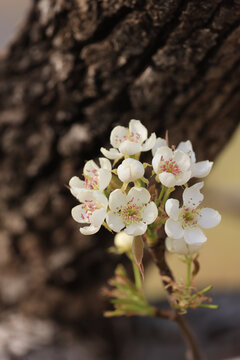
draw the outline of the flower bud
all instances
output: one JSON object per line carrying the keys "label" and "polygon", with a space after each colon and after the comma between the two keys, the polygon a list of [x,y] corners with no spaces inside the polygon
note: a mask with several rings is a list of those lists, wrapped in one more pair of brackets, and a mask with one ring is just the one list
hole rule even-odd
{"label": "flower bud", "polygon": [[118,166],[117,171],[118,176],[121,181],[125,183],[133,182],[143,177],[144,173],[144,168],[143,164],[139,161],[131,158],[128,158],[123,161],[121,165]]}
{"label": "flower bud", "polygon": [[117,249],[122,253],[126,252],[130,252],[132,249],[132,244],[134,237],[127,234],[123,231],[120,232],[116,234],[114,239],[114,243]]}

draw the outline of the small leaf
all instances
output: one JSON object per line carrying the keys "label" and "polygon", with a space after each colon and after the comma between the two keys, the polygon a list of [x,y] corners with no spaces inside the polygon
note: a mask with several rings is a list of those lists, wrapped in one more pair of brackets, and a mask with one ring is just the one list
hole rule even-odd
{"label": "small leaf", "polygon": [[132,247],[133,257],[134,255],[134,260],[141,274],[143,279],[144,279],[144,268],[142,263],[144,247],[144,244],[141,236],[136,236],[133,241]]}

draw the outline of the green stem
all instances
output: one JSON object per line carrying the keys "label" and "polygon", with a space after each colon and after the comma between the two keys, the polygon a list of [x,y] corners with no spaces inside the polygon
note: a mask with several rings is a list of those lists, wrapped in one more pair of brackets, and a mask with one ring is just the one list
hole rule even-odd
{"label": "green stem", "polygon": [[142,281],[140,272],[136,264],[132,255],[132,253],[128,253],[128,256],[132,263],[132,265],[134,276],[136,288],[140,290],[142,289]]}
{"label": "green stem", "polygon": [[166,188],[163,184],[161,190],[161,191],[159,195],[158,199],[156,203],[157,207],[160,205],[164,192]]}
{"label": "green stem", "polygon": [[170,194],[173,190],[175,188],[167,188],[167,190],[166,190],[162,204],[162,208],[164,209],[166,201],[168,200]]}
{"label": "green stem", "polygon": [[199,307],[213,309],[218,309],[219,307],[219,305],[215,305],[211,304],[207,305],[209,304],[201,304],[197,306]]}

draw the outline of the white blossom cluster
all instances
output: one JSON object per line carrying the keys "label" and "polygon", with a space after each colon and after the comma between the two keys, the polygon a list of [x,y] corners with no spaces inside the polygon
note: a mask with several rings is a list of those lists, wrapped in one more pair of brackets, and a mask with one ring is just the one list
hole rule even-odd
{"label": "white blossom cluster", "polygon": [[[75,221],[86,225],[80,228],[80,232],[85,235],[97,233],[102,225],[118,234],[115,244],[123,249],[129,249],[129,245],[135,236],[143,235],[147,232],[149,227],[154,228],[161,214],[158,202],[150,193],[148,187],[149,181],[144,177],[146,165],[152,166],[152,174],[155,175],[156,187],[173,190],[177,186],[185,186],[183,193],[183,203],[181,207],[178,200],[170,198],[165,203],[165,213],[168,217],[164,224],[167,237],[166,246],[169,251],[183,254],[187,254],[198,251],[205,241],[206,237],[201,228],[210,228],[216,226],[221,220],[220,214],[212,209],[198,207],[204,198],[200,191],[205,183],[199,182],[189,188],[187,184],[192,177],[203,178],[210,173],[213,163],[209,161],[196,162],[196,158],[190,141],[181,142],[177,147],[169,147],[165,139],[157,138],[154,132],[148,138],[148,132],[145,126],[138,120],[131,119],[128,127],[116,126],[112,131],[110,137],[110,143],[112,147],[108,150],[104,148],[100,149],[104,157],[100,157],[98,166],[92,159],[86,163],[83,170],[83,181],[74,175],[69,182],[70,190],[80,203],[72,209],[72,215]],[[139,161],[141,153],[152,150],[152,164],[145,164]]]}

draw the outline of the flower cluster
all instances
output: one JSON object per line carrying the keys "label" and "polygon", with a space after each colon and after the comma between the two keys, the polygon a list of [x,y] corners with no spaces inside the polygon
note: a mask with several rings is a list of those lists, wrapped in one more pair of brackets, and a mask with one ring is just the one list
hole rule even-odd
{"label": "flower cluster", "polygon": [[[116,240],[116,244],[129,251],[129,244],[133,242],[133,237],[144,235],[153,241],[159,228],[164,225],[167,236],[166,247],[169,251],[184,254],[190,254],[198,251],[206,241],[206,237],[201,228],[210,228],[216,226],[221,220],[220,214],[212,209],[198,207],[204,198],[200,191],[205,183],[201,182],[189,187],[187,183],[192,178],[202,178],[208,175],[211,170],[213,163],[207,160],[196,162],[196,157],[190,141],[181,142],[178,146],[169,146],[167,139],[159,138],[153,132],[149,137],[146,127],[138,120],[131,119],[128,127],[116,126],[112,131],[110,137],[110,143],[112,147],[108,150],[104,148],[100,149],[104,157],[99,157],[99,165],[92,160],[86,162],[83,171],[83,179],[73,176],[69,183],[70,191],[80,203],[72,209],[72,215],[75,221],[86,226],[80,227],[80,232],[85,235],[90,235],[96,233],[102,225],[109,230],[117,233],[124,232],[125,236],[121,236],[120,241]],[[184,186],[182,207],[178,200],[169,197],[177,186]],[[141,152],[152,150],[152,164],[147,164],[140,161]],[[152,167],[152,172],[147,170],[146,167]],[[126,239],[126,247],[124,243]]]}

